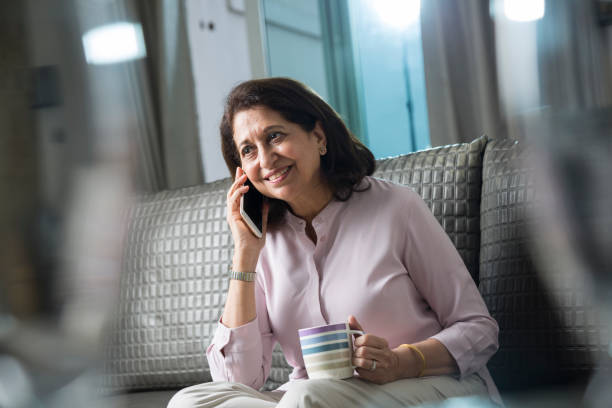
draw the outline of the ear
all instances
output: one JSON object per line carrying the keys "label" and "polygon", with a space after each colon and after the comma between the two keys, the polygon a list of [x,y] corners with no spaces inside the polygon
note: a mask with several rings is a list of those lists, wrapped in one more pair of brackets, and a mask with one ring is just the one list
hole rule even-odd
{"label": "ear", "polygon": [[317,121],[314,128],[311,133],[316,139],[317,142],[319,146],[326,146],[327,144],[326,136],[321,125],[320,121]]}

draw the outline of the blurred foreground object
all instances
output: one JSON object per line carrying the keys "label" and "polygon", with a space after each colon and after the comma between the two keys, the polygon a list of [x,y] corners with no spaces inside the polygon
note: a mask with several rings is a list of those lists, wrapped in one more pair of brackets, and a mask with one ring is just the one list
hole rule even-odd
{"label": "blurred foreground object", "polygon": [[[535,232],[539,264],[547,284],[552,287],[558,286],[556,280],[562,277],[569,280],[566,284],[582,288],[586,299],[556,299],[560,301],[581,302],[585,308],[582,313],[565,317],[565,322],[577,328],[574,334],[581,337],[597,368],[586,392],[584,403],[590,407],[607,407],[612,399],[610,381],[612,368],[612,182],[612,109],[596,109],[546,115],[542,114],[526,128],[529,134],[533,128],[543,137],[535,142],[536,151],[534,167],[538,170],[536,184],[541,193],[539,206],[535,207],[538,228]],[[595,312],[586,310],[589,305]]]}
{"label": "blurred foreground object", "polygon": [[[589,407],[608,407],[612,399],[609,379],[612,372],[611,340],[612,314],[612,53],[612,28],[602,22],[601,1],[548,0],[536,19],[518,21],[503,13],[503,4],[512,0],[492,0],[492,14],[495,21],[496,46],[499,84],[508,137],[524,141],[532,146],[532,152],[526,160],[527,166],[533,169],[534,205],[529,208],[531,236],[539,278],[559,311],[557,315],[559,330],[566,332],[562,341],[571,347],[573,356],[585,356],[584,360],[565,360],[568,355],[560,356],[561,364],[578,368],[579,361],[589,361],[597,367],[593,373],[581,403]],[[526,7],[535,7],[536,2],[521,2]],[[554,394],[563,396],[567,389],[558,389]],[[555,400],[555,395],[548,395],[549,401]]]}
{"label": "blurred foreground object", "polygon": [[0,171],[3,196],[0,215],[0,407],[58,406],[96,406],[90,402],[95,390],[93,371],[97,368],[106,324],[117,293],[124,225],[123,218],[132,187],[130,136],[136,126],[118,92],[124,72],[117,70],[109,72],[96,71],[88,67],[83,57],[79,33],[83,30],[77,17],[78,2],[66,0],[51,3],[30,0],[22,2],[0,2],[0,39],[2,78],[0,85]]}

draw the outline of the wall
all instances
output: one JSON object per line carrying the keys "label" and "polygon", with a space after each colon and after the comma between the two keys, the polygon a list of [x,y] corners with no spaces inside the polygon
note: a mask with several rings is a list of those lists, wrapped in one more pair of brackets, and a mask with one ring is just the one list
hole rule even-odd
{"label": "wall", "polygon": [[[234,85],[241,81],[253,78],[256,71],[250,62],[246,12],[244,0],[187,0],[188,31],[196,91],[197,108],[205,181],[211,181],[229,176],[221,151],[218,126],[222,115],[224,99]],[[268,75],[273,76],[288,76],[305,82],[327,100],[328,95],[317,1],[295,2],[283,0],[266,0],[261,5],[265,6],[267,47],[269,54],[267,58]]]}
{"label": "wall", "polygon": [[[224,99],[235,84],[252,77],[249,58],[246,19],[244,15],[244,3],[240,1],[202,0],[187,0],[188,35],[190,44],[196,93],[197,109],[205,182],[211,181],[229,176],[228,171],[221,155],[219,132],[218,128],[222,114]],[[230,7],[238,11],[231,11]]]}

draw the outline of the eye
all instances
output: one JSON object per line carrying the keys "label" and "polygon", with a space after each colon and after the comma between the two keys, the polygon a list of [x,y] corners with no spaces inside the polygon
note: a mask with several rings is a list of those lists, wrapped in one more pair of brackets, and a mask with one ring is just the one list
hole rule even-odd
{"label": "eye", "polygon": [[268,134],[268,141],[271,142],[277,142],[281,140],[284,135],[283,133],[279,132],[270,132],[272,133]]}
{"label": "eye", "polygon": [[242,156],[247,156],[251,154],[254,150],[252,146],[248,145],[242,148],[241,153]]}

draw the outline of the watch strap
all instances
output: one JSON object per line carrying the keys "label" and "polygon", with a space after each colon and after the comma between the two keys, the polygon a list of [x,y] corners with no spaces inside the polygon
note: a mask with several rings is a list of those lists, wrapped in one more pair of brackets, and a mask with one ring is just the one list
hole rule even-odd
{"label": "watch strap", "polygon": [[238,280],[242,281],[251,282],[255,281],[256,276],[256,272],[247,272],[233,271],[234,270],[230,271],[229,276],[230,280]]}

